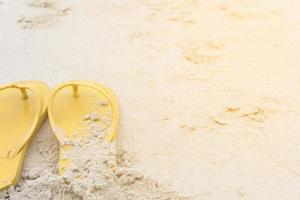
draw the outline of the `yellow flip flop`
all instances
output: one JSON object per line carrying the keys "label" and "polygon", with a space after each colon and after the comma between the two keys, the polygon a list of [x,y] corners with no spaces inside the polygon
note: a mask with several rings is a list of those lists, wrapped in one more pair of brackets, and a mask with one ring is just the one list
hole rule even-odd
{"label": "yellow flip flop", "polygon": [[50,92],[49,88],[45,83],[37,81],[26,81],[0,86],[0,191],[18,183],[26,152],[34,135],[43,122],[46,116],[46,112],[48,101],[48,96]]}
{"label": "yellow flip flop", "polygon": [[[113,142],[116,138],[118,130],[119,120],[119,110],[116,99],[111,90],[95,82],[89,81],[71,81],[59,85],[53,90],[49,100],[48,111],[48,115],[51,127],[60,145],[59,168],[59,173],[63,174],[65,170],[70,164],[72,158],[66,158],[62,155],[64,151],[69,151],[72,147],[65,144],[65,139],[73,141],[79,136],[75,134],[75,131],[79,129],[80,123],[84,117],[92,112],[102,117],[108,110],[111,114],[110,125],[110,131],[105,138],[108,141]],[[99,106],[99,102],[106,102],[104,103]]]}

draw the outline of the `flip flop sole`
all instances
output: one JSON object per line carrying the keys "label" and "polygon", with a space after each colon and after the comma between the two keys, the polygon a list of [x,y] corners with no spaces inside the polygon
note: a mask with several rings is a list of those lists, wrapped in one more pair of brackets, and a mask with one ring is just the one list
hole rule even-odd
{"label": "flip flop sole", "polygon": [[[34,135],[45,119],[48,101],[49,89],[43,82],[35,81],[27,81],[23,82],[20,82],[13,84],[0,87],[0,191],[18,183],[26,152]],[[25,93],[26,98],[23,97]]]}
{"label": "flip flop sole", "polygon": [[[59,168],[59,172],[61,175],[70,164],[72,158],[65,159],[62,152],[70,151],[71,147],[64,144],[64,140],[76,140],[79,136],[74,133],[81,128],[80,123],[87,114],[94,114],[101,117],[107,113],[111,113],[110,126],[110,131],[106,136],[107,141],[114,141],[118,132],[119,114],[119,110],[116,99],[111,90],[95,82],[87,81],[71,81],[60,85],[55,88],[52,93],[49,102],[48,113],[49,119],[52,129],[60,144]],[[89,134],[88,131],[81,133],[80,138],[86,134]],[[97,123],[101,123],[100,119]]]}

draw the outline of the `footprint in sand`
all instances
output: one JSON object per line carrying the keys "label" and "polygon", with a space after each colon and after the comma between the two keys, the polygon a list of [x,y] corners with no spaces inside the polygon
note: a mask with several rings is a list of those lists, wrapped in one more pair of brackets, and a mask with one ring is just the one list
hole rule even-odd
{"label": "footprint in sand", "polygon": [[212,127],[213,126],[222,127],[230,125],[236,123],[246,123],[251,126],[260,128],[272,115],[276,114],[279,111],[273,107],[275,105],[265,104],[262,100],[261,102],[253,105],[246,105],[242,107],[234,106],[229,106],[227,107],[221,112],[215,116],[211,117],[210,123]]}
{"label": "footprint in sand", "polygon": [[17,22],[22,28],[27,29],[33,29],[48,28],[54,25],[58,22],[60,17],[66,16],[69,12],[71,10],[70,7],[64,7],[58,6],[56,2],[52,0],[53,1],[45,0],[34,0],[28,4],[28,7],[33,8],[36,13],[32,15],[26,16],[21,16],[19,20]]}
{"label": "footprint in sand", "polygon": [[54,8],[55,6],[55,2],[51,1],[45,1],[35,0],[31,2],[30,1],[29,6],[39,8]]}
{"label": "footprint in sand", "polygon": [[211,63],[221,59],[222,56],[221,51],[224,45],[222,43],[218,42],[211,42],[195,41],[183,46],[182,50],[184,58],[188,61],[194,64],[202,64]]}
{"label": "footprint in sand", "polygon": [[180,125],[180,130],[181,128],[182,133],[187,134],[191,134],[196,133],[198,132],[200,128],[199,126],[187,125],[183,123],[183,124]]}
{"label": "footprint in sand", "polygon": [[131,42],[133,42],[137,40],[143,40],[148,38],[151,37],[152,33],[149,31],[135,31],[131,32],[128,36],[128,40]]}
{"label": "footprint in sand", "polygon": [[280,12],[277,10],[259,10],[261,9],[254,7],[256,6],[248,6],[232,7],[224,5],[218,5],[217,8],[223,12],[225,13],[225,15],[233,20],[255,19],[265,19],[276,16],[280,15]]}
{"label": "footprint in sand", "polygon": [[198,0],[188,0],[184,1],[163,1],[159,2],[149,1],[144,4],[149,8],[150,12],[146,19],[153,22],[161,22],[163,18],[164,19],[168,22],[175,23],[182,26],[186,26],[191,25],[195,23],[195,14],[199,5],[199,4]]}

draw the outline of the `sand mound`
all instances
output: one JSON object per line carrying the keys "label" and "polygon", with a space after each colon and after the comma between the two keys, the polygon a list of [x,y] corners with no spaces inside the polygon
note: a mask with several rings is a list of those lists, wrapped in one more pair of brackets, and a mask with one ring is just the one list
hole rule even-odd
{"label": "sand mound", "polygon": [[[43,171],[40,166],[35,166],[35,162],[24,168],[23,177],[18,187],[12,187],[6,192],[0,193],[2,199],[63,199],[67,200],[82,199],[105,199],[109,200],[118,199],[182,199],[175,194],[171,189],[150,178],[146,177],[141,171],[132,167],[132,157],[128,155],[125,151],[116,152],[115,143],[107,142],[104,138],[109,130],[107,125],[108,121],[99,125],[95,121],[94,113],[84,118],[80,124],[80,128],[76,133],[80,138],[75,141],[68,140],[64,137],[61,144],[71,146],[72,150],[63,153],[63,157],[67,159],[72,159],[70,166],[63,175],[59,175],[54,171]],[[47,156],[51,154],[52,148],[46,149],[34,148],[39,154]],[[52,169],[56,168],[56,158],[48,163]],[[83,134],[88,132],[88,136],[82,136]]]}

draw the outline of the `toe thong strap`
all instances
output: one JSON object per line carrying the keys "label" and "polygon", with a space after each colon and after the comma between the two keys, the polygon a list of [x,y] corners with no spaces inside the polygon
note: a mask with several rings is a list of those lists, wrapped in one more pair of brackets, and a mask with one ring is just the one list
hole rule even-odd
{"label": "toe thong strap", "polygon": [[[54,92],[51,96],[48,107],[49,110],[52,110],[53,104],[53,99],[54,99],[57,92],[66,87],[72,87],[74,99],[80,97],[80,90],[79,86],[88,87],[93,89],[99,92],[105,96],[115,108],[113,111],[112,120],[112,128],[111,133],[107,135],[107,139],[110,141],[114,141],[116,138],[116,133],[118,132],[119,114],[119,110],[115,99],[111,91],[107,88],[103,87],[100,85],[93,83],[89,83],[78,81],[72,81],[66,84],[63,84],[57,87],[54,91]],[[55,121],[54,116],[49,111],[49,117],[52,127],[56,127],[58,125]]]}
{"label": "toe thong strap", "polygon": [[16,156],[31,137],[33,132],[34,132],[37,125],[40,119],[42,112],[42,102],[39,94],[38,91],[31,87],[26,85],[20,84],[12,84],[8,85],[5,85],[0,87],[0,92],[5,90],[8,89],[19,89],[21,93],[22,96],[21,96],[24,101],[28,100],[28,95],[27,90],[31,91],[33,94],[36,100],[37,108],[37,112],[32,123],[32,125],[29,130],[26,130],[22,136],[23,137],[19,138],[13,146],[3,152],[4,151],[0,152],[0,158],[12,158]]}

